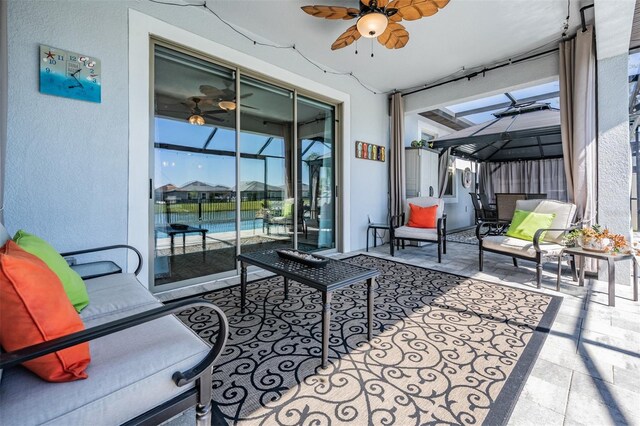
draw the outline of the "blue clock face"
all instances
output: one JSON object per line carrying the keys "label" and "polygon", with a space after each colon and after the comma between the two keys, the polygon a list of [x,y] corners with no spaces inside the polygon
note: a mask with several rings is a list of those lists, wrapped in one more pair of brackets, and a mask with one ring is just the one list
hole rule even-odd
{"label": "blue clock face", "polygon": [[46,94],[71,98],[100,103],[101,99],[101,70],[99,60],[83,55],[54,48],[49,46],[40,45],[40,92]]}

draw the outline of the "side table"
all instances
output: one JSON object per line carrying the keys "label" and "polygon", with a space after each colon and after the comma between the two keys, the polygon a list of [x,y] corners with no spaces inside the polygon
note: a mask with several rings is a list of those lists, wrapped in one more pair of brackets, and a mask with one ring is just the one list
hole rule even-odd
{"label": "side table", "polygon": [[388,223],[377,223],[369,222],[368,225],[367,229],[366,248],[366,252],[368,252],[369,246],[369,236],[370,230],[373,235],[374,243],[374,248],[377,247],[377,237],[376,233],[378,229],[389,230],[390,228],[390,224]]}
{"label": "side table", "polygon": [[[609,306],[615,306],[615,263],[624,260],[631,260],[633,265],[633,300],[638,302],[638,260],[633,254],[625,254],[619,253],[614,255],[604,252],[598,252],[586,250],[580,247],[571,247],[563,249],[559,257],[559,266],[563,253],[577,257],[579,272],[579,286],[584,286],[584,261],[585,257],[607,261],[608,269],[608,298]],[[560,265],[558,268],[558,276],[557,287],[559,290],[560,282]]]}

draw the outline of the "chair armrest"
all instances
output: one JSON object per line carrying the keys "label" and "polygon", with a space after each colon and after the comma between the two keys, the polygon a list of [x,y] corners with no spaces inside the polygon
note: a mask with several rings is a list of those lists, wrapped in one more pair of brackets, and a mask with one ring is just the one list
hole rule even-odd
{"label": "chair armrest", "polygon": [[200,300],[188,299],[167,304],[163,306],[74,333],[52,340],[10,352],[0,354],[0,369],[8,368],[42,356],[130,328],[165,316],[177,313],[189,308],[200,306],[207,307],[215,312],[220,324],[219,335],[211,349],[202,361],[192,368],[182,372],[178,371],[174,373],[172,377],[177,386],[183,386],[193,381],[213,365],[223,350],[228,336],[228,321],[222,310],[212,303]]}
{"label": "chair armrest", "polygon": [[566,233],[571,231],[577,228],[578,227],[573,226],[569,228],[546,228],[538,229],[535,233],[533,239],[533,243],[534,247],[537,252],[541,252],[540,243],[540,238],[542,234],[543,233],[549,231],[561,232]]}
{"label": "chair armrest", "polygon": [[[475,231],[478,241],[482,241],[485,236],[489,234],[495,235],[499,235],[502,231],[504,227],[505,223],[500,221],[483,221],[476,225],[476,229]],[[482,233],[482,228],[484,227],[488,228],[488,231],[486,233]]]}
{"label": "chair armrest", "polygon": [[442,217],[437,219],[437,221],[436,226],[438,235],[442,236],[446,236],[446,223],[447,215],[443,213]]}
{"label": "chair armrest", "polygon": [[91,253],[95,252],[104,251],[122,248],[128,249],[132,251],[137,255],[138,263],[134,273],[137,276],[140,272],[142,268],[142,256],[140,252],[134,247],[127,245],[121,245],[114,245],[102,247],[80,250],[65,253],[61,253],[61,256],[64,257],[75,255]]}
{"label": "chair armrest", "polygon": [[390,221],[390,229],[393,229],[403,225],[404,224],[404,220],[405,214],[403,213],[399,215],[392,215]]}

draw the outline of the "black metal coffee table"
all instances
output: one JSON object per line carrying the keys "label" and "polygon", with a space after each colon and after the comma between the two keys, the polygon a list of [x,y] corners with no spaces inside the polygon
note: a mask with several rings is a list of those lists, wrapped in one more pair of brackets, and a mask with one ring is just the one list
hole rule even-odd
{"label": "black metal coffee table", "polygon": [[372,336],[374,291],[375,278],[381,273],[377,270],[366,268],[331,258],[325,267],[313,267],[291,260],[280,258],[274,250],[269,250],[238,255],[238,259],[241,263],[241,312],[245,311],[246,301],[247,265],[254,265],[284,277],[284,287],[285,299],[288,298],[288,288],[290,279],[318,290],[322,293],[322,367],[326,368],[328,360],[330,313],[332,292],[336,290],[361,281],[367,280],[367,337],[370,341]]}

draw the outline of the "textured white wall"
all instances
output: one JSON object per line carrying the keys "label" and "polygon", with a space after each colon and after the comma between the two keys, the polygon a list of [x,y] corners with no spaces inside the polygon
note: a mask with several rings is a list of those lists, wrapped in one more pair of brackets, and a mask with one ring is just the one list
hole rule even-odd
{"label": "textured white wall", "polygon": [[[389,133],[386,96],[370,94],[349,78],[324,74],[291,51],[261,48],[242,38],[201,9],[168,7],[143,1],[61,1],[37,2],[11,0],[8,5],[9,57],[9,92],[6,212],[6,225],[12,231],[25,228],[50,240],[59,251],[127,241],[128,141],[128,9],[132,8],[199,35],[347,93],[351,96],[351,141],[343,141],[351,146],[356,139],[387,146]],[[43,95],[38,92],[38,47],[40,43],[95,56],[101,60],[103,77],[102,104],[97,104]],[[387,162],[353,161],[350,176],[351,236],[351,249],[364,248],[366,215],[387,216]]]}
{"label": "textured white wall", "polygon": [[[628,104],[628,53],[598,61],[598,200],[598,222],[616,233],[624,234],[629,240],[631,234],[631,217],[630,206],[631,184],[631,156],[629,140]],[[626,261],[617,266],[616,280],[628,285],[629,281],[630,268]]]}

